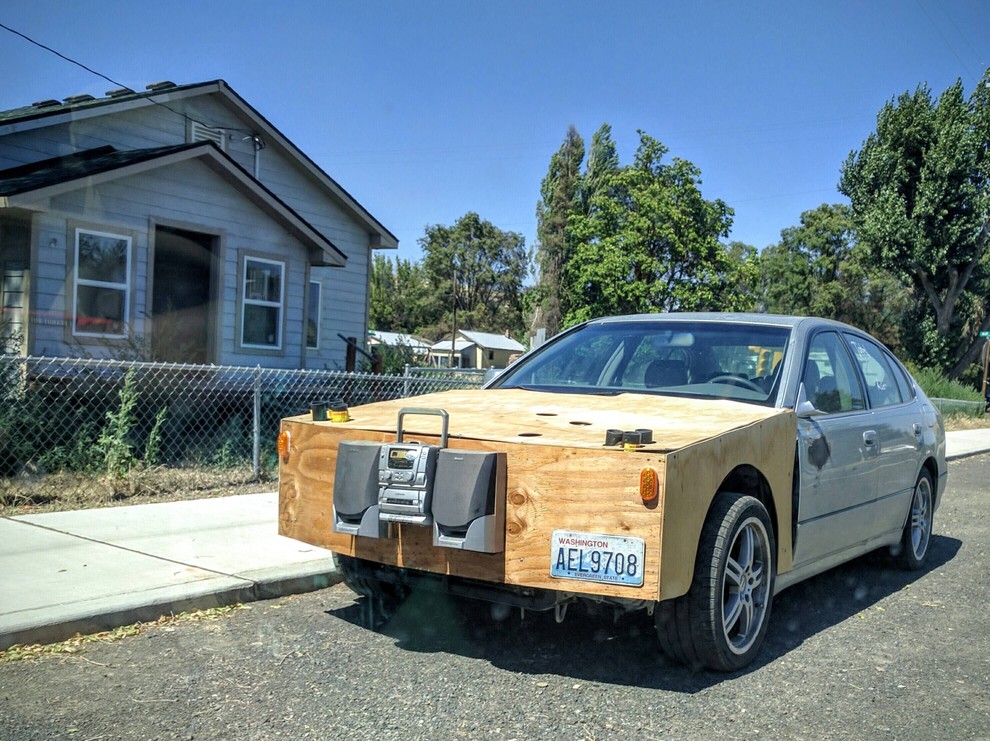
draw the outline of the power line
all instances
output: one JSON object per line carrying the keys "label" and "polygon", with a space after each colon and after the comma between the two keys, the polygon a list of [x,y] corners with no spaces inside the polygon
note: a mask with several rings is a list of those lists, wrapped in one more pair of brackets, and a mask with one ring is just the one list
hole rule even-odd
{"label": "power line", "polygon": [[[94,69],[74,59],[69,57],[50,47],[0,22],[1,28],[54,55],[120,88],[130,90],[129,87]],[[194,119],[186,114],[172,108],[166,104],[154,99],[154,95],[145,95],[146,99],[153,104],[158,105],[187,121],[191,121],[213,130],[228,130],[248,134],[256,138],[256,142],[262,142],[255,132],[242,129],[216,126]]]}
{"label": "power line", "polygon": [[56,50],[41,43],[21,32],[20,32],[0,22],[0,27],[22,38],[30,43],[47,51],[70,63],[75,65],[105,80],[118,87],[128,87],[89,67],[84,64],[64,55]]}

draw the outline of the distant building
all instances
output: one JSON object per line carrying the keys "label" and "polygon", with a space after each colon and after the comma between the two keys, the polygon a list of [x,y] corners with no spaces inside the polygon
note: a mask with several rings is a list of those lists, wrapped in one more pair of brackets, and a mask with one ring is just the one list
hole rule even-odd
{"label": "distant building", "polygon": [[385,347],[410,350],[415,357],[425,360],[429,354],[431,347],[429,343],[412,335],[404,333],[385,332],[376,330],[369,330],[368,337],[368,347],[372,352],[377,347]]}
{"label": "distant building", "polygon": [[429,355],[430,365],[441,367],[478,368],[505,368],[513,358],[526,350],[525,346],[511,338],[500,334],[460,330],[457,335],[453,348],[453,361],[451,365],[451,339],[443,340],[431,346]]}

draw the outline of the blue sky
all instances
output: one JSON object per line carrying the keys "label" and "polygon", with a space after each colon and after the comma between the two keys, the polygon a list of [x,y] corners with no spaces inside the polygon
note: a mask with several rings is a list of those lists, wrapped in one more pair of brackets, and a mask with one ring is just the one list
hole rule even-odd
{"label": "blue sky", "polygon": [[[801,212],[842,198],[835,190],[841,163],[870,133],[883,102],[924,82],[937,94],[961,78],[968,96],[990,62],[990,3],[985,0],[832,0],[825,2],[582,2],[438,2],[338,2],[116,1],[2,0],[0,21],[134,89],[165,78],[182,85],[221,77],[350,192],[399,238],[401,258],[420,259],[419,240],[427,224],[449,224],[470,210],[534,244],[540,181],[571,123],[587,141],[602,122],[610,123],[622,163],[631,162],[640,128],[701,169],[705,197],[722,199],[736,211],[731,237],[761,248],[778,240],[781,229],[798,223]],[[0,110],[85,92],[100,96],[112,85],[0,29]]]}

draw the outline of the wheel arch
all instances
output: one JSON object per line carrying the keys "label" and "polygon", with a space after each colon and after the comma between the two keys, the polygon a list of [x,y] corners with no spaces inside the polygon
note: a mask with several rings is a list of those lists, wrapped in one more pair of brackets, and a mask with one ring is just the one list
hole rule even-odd
{"label": "wheel arch", "polygon": [[796,437],[796,418],[792,412],[785,412],[668,454],[662,505],[663,511],[659,595],[661,601],[681,597],[691,588],[702,530],[710,515],[714,501],[720,492],[735,492],[752,496],[762,503],[768,514],[776,543],[777,573],[788,571],[792,568],[791,508],[794,476],[794,441]]}
{"label": "wheel arch", "polygon": [[[720,494],[727,493],[753,497],[763,505],[769,517],[776,550],[776,571],[789,570],[791,565],[791,530],[789,514],[791,495],[790,480],[786,481],[788,486],[775,497],[773,488],[768,478],[758,467],[751,463],[741,463],[731,469],[713,489],[707,501],[703,517],[697,518],[690,529],[694,536],[689,560],[687,552],[681,550],[681,562],[677,564],[678,577],[675,583],[670,577],[671,569],[669,563],[664,563],[661,572],[661,599],[669,599],[683,595],[690,589],[697,561],[701,530],[712,516],[712,511]],[[780,521],[784,515],[787,523]]]}
{"label": "wheel arch", "polygon": [[[716,493],[729,492],[752,496],[761,502],[770,516],[775,542],[779,542],[779,525],[776,505],[769,482],[759,469],[750,464],[741,464],[732,470],[723,480]],[[709,511],[706,515],[706,521],[714,503],[714,497],[709,506]]]}
{"label": "wheel arch", "polygon": [[934,456],[928,456],[922,464],[921,470],[927,470],[932,479],[933,489],[933,495],[934,499],[933,506],[937,508],[938,502],[940,498],[940,477],[941,473],[937,461]]}

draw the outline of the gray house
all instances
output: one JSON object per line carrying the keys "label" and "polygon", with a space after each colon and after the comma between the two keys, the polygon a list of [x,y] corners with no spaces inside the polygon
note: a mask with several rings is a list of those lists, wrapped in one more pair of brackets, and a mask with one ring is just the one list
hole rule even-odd
{"label": "gray house", "polygon": [[359,203],[222,80],[189,85],[157,83],[141,93],[122,88],[109,91],[103,99],[86,95],[38,102],[0,115],[0,331],[20,354],[112,356],[138,347],[157,360],[289,368],[341,368],[345,364],[346,344],[339,335],[363,342],[367,336],[370,253],[372,249],[397,247],[397,239]]}

